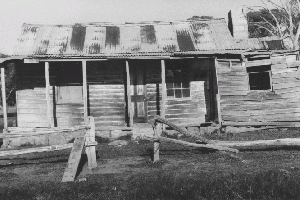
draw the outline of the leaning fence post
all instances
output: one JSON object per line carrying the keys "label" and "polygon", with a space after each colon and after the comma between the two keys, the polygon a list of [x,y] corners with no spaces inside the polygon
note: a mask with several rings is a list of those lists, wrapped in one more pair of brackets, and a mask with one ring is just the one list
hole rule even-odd
{"label": "leaning fence post", "polygon": [[91,116],[89,116],[87,122],[90,127],[86,132],[85,138],[86,136],[85,144],[86,148],[86,152],[88,160],[88,168],[91,169],[95,168],[97,167],[96,156],[95,145],[97,145],[97,143],[95,140],[95,125],[94,118]]}
{"label": "leaning fence post", "polygon": [[155,121],[154,126],[154,147],[153,158],[153,162],[155,162],[159,160],[159,146],[160,144],[158,140],[158,137],[162,136],[161,135],[162,130],[161,129],[162,127],[160,123]]}

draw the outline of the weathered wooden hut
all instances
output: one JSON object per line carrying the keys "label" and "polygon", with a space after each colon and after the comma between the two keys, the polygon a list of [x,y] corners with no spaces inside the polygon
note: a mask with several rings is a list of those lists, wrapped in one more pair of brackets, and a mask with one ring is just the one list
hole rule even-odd
{"label": "weathered wooden hut", "polygon": [[3,67],[9,62],[14,62],[16,66],[16,85],[17,127],[70,127],[82,124],[88,115],[95,117],[96,131],[132,130],[141,133],[146,128],[149,132],[154,115],[160,115],[177,124],[187,127],[199,126],[204,123],[216,121],[225,125],[230,123],[249,124],[256,122],[299,121],[300,117],[296,114],[300,108],[297,104],[298,80],[293,77],[297,69],[298,52],[276,51],[279,56],[270,51],[248,51],[249,45],[260,45],[249,41],[237,43],[230,33],[224,19],[198,21],[129,23],[117,24],[100,23],[67,25],[40,25],[24,24],[12,57],[2,60]]}
{"label": "weathered wooden hut", "polygon": [[16,89],[17,127],[70,127],[81,124],[87,115],[95,116],[96,130],[107,130],[130,129],[136,126],[149,124],[155,115],[161,115],[173,122],[187,126],[197,126],[208,121],[213,121],[217,118],[215,98],[217,91],[214,83],[213,70],[215,62],[214,57],[173,57],[174,52],[183,52],[199,50],[217,50],[238,49],[238,45],[231,36],[224,19],[215,20],[176,22],[156,22],[113,24],[101,23],[66,25],[40,25],[24,24],[16,45],[13,59],[21,59],[21,62],[16,62]]}

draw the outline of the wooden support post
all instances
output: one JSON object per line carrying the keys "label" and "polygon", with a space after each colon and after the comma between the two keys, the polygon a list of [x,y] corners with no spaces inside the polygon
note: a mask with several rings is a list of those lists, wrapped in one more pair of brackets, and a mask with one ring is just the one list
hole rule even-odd
{"label": "wooden support post", "polygon": [[[162,95],[161,110],[161,117],[164,118],[165,118],[165,109],[166,105],[165,107],[166,99],[166,83],[165,68],[165,60],[161,60],[161,71],[162,87]],[[165,125],[163,125],[163,130],[165,130]]]}
{"label": "wooden support post", "polygon": [[45,62],[45,74],[46,90],[46,94],[47,110],[47,115],[48,125],[49,129],[50,127],[54,127],[54,124],[52,118],[51,108],[50,91],[50,84],[49,67],[49,62]]}
{"label": "wooden support post", "polygon": [[90,116],[88,117],[88,121],[90,128],[86,133],[86,140],[85,144],[86,148],[86,152],[88,160],[88,167],[90,170],[96,168],[97,166],[96,158],[96,154],[95,145],[97,145],[97,143],[95,140],[95,126],[94,117]]}
{"label": "wooden support post", "polygon": [[[216,75],[216,79],[218,90],[218,94],[216,94],[217,107],[218,115],[218,119],[220,126],[222,123],[221,109],[220,105],[221,107],[220,100],[219,86],[218,75],[219,77],[218,70],[218,62],[216,56],[214,60]],[[231,66],[231,61],[230,64]]]}
{"label": "wooden support post", "polygon": [[[160,142],[157,140],[155,140],[154,143],[153,159],[153,162],[155,162],[159,160],[159,148]],[[154,126],[155,126],[154,133],[154,137],[160,137],[162,132],[162,128],[161,126],[162,124],[155,121]]]}
{"label": "wooden support post", "polygon": [[218,115],[218,119],[220,126],[222,123],[222,115],[221,110],[220,95],[218,94],[216,94],[217,105]]}
{"label": "wooden support post", "polygon": [[85,123],[88,123],[88,106],[87,89],[87,83],[86,66],[86,60],[83,60],[82,62],[82,66],[83,82],[83,95],[84,111],[84,119]]}
{"label": "wooden support post", "polygon": [[4,129],[7,129],[8,127],[7,112],[6,96],[6,92],[5,79],[5,69],[3,65],[1,68],[1,76],[2,92],[2,97],[3,111],[4,125]]}
{"label": "wooden support post", "polygon": [[126,85],[127,89],[127,94],[128,106],[128,110],[129,124],[131,128],[133,125],[133,113],[131,99],[131,94],[130,79],[130,75],[129,64],[127,60],[126,63],[126,69],[127,81]]}

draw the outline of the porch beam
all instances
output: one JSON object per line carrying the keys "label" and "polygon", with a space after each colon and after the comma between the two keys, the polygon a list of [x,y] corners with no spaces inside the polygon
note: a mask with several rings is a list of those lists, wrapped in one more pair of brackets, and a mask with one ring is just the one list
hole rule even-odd
{"label": "porch beam", "polygon": [[81,59],[83,58],[79,59],[81,58],[67,59],[68,58],[64,59],[59,58],[61,59],[56,59],[52,58],[54,59],[38,59],[40,63],[41,62],[66,62],[75,61],[79,62],[86,61],[107,61],[107,59]]}
{"label": "porch beam", "polygon": [[83,96],[84,112],[84,120],[87,124],[88,118],[88,100],[87,95],[88,97],[87,90],[87,82],[86,65],[86,60],[83,60],[82,62],[82,66],[83,82]]}
{"label": "porch beam", "polygon": [[5,70],[4,66],[1,66],[1,76],[2,92],[2,97],[3,111],[4,125],[4,129],[7,129],[8,127],[7,112],[6,94],[5,78]]}
{"label": "porch beam", "polygon": [[165,107],[166,99],[166,81],[165,76],[166,78],[165,73],[165,60],[161,60],[161,71],[162,87],[162,95],[161,110],[161,117],[165,118],[165,109],[166,105]]}
{"label": "porch beam", "polygon": [[54,127],[54,124],[52,118],[51,109],[50,88],[50,84],[49,67],[49,62],[45,62],[45,74],[46,90],[46,94],[47,110],[47,117],[48,125],[49,129],[50,127]]}
{"label": "porch beam", "polygon": [[133,113],[131,99],[131,91],[130,82],[130,78],[129,63],[127,59],[126,62],[126,72],[127,80],[126,84],[127,90],[127,98],[128,104],[127,102],[128,108],[128,110],[129,124],[131,128],[133,125]]}
{"label": "porch beam", "polygon": [[218,72],[218,62],[217,58],[214,58],[214,64],[216,76],[216,80],[217,84],[218,92],[216,95],[217,107],[218,117],[218,121],[221,126],[222,124],[222,115],[221,110],[220,95],[219,87]]}
{"label": "porch beam", "polygon": [[[84,58],[86,59],[80,58],[64,58],[66,59],[60,58],[56,59],[54,58],[44,59],[38,58],[40,59],[28,59],[27,58],[26,63],[37,62],[37,61],[42,62],[66,62],[75,61],[80,62],[84,60],[89,61],[98,61],[117,60],[137,60],[135,59],[143,60],[151,58],[151,59],[155,59],[159,60],[163,59],[165,60],[169,59],[173,60],[192,59],[199,58],[203,58],[208,59],[206,58],[211,58],[211,56],[199,56],[183,57],[179,57],[161,56],[147,56],[143,57],[139,56],[134,56],[132,57],[125,58],[123,57],[109,57],[104,59],[90,58]],[[24,62],[25,64],[25,59]]]}

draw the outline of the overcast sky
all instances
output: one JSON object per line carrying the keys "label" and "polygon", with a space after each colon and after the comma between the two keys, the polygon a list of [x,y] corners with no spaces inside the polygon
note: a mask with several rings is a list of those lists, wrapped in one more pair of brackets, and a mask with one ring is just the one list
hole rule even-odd
{"label": "overcast sky", "polygon": [[127,22],[150,21],[165,21],[184,20],[195,15],[199,16],[206,15],[222,18],[227,18],[227,14],[230,9],[240,7],[244,5],[246,6],[261,5],[261,0],[0,0],[0,52],[7,54],[12,54],[14,43],[20,33],[20,29],[23,23],[61,24],[65,24],[87,22]]}

